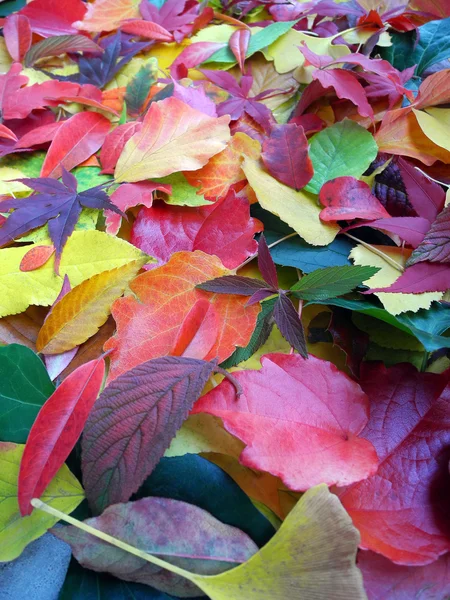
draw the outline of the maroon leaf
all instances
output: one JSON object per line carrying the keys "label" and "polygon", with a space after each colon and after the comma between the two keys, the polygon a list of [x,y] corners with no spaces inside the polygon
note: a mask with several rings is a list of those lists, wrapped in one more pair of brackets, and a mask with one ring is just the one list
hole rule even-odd
{"label": "maroon leaf", "polygon": [[289,123],[284,125],[277,125],[273,126],[269,137],[264,140],[262,148],[262,159],[270,174],[279,181],[297,190],[303,188],[311,179],[314,173],[312,163],[308,155],[308,142],[302,127],[293,123]]}
{"label": "maroon leaf", "polygon": [[369,336],[357,328],[353,323],[351,319],[351,312],[341,308],[333,307],[332,317],[329,324],[328,329],[332,336],[334,344],[341,348],[346,355],[346,363],[351,372],[355,377],[359,378],[361,365],[365,355],[369,346]]}
{"label": "maroon leaf", "polygon": [[[259,549],[247,535],[238,529],[222,523],[203,509],[179,500],[155,497],[148,497],[137,501],[111,506],[105,510],[101,516],[85,520],[89,525],[148,553],[154,554],[168,562],[195,573],[214,575],[235,567],[249,559]],[[145,584],[176,596],[187,597],[202,595],[198,588],[186,579],[146,562],[75,527],[71,526],[52,530],[53,534],[71,545],[75,558],[83,567],[99,572],[107,572],[123,580]]]}
{"label": "maroon leaf", "polygon": [[357,218],[370,220],[391,217],[376,197],[372,193],[370,187],[364,182],[356,179],[350,176],[343,176],[331,180],[325,183],[320,190],[319,197],[321,203],[325,208],[321,211],[320,216],[321,220],[326,221],[352,220]]}
{"label": "maroon leaf", "polygon": [[436,292],[444,292],[450,288],[450,265],[421,262],[414,265],[406,269],[403,273],[390,287],[384,288],[377,288],[371,289],[364,293],[368,294],[376,292],[390,292],[413,293]]}
{"label": "maroon leaf", "polygon": [[111,504],[127,501],[152,471],[162,456],[199,396],[214,367],[213,363],[182,357],[163,357],[150,360],[119,376],[104,390],[97,401],[85,427],[82,443],[83,480],[88,499],[93,509],[99,512]]}
{"label": "maroon leaf", "polygon": [[258,267],[265,281],[272,289],[276,290],[279,288],[277,272],[276,269],[275,264],[271,256],[264,234],[261,234],[258,245]]}
{"label": "maroon leaf", "polygon": [[450,597],[450,554],[445,555],[434,562],[423,567],[413,567],[398,565],[380,555],[370,551],[361,551],[358,556],[358,566],[362,571],[364,582],[364,586],[368,596],[368,600],[443,600]]}
{"label": "maroon leaf", "polygon": [[306,343],[303,326],[299,315],[292,302],[284,293],[280,293],[275,305],[273,314],[275,322],[284,338],[290,343],[292,347],[298,351],[303,358],[308,358]]}
{"label": "maroon leaf", "polygon": [[380,219],[367,223],[370,227],[390,232],[396,234],[414,248],[416,248],[422,241],[425,235],[428,231],[430,227],[430,223],[427,219],[420,217],[393,217],[388,219]]}
{"label": "maroon leaf", "polygon": [[426,261],[442,263],[450,263],[450,207],[446,207],[437,217],[433,224],[421,243],[414,251],[407,262],[407,267],[422,261]]}
{"label": "maroon leaf", "polygon": [[258,291],[267,289],[267,285],[264,281],[244,276],[232,275],[230,276],[224,276],[216,278],[196,286],[198,288],[210,292],[224,294],[231,294],[247,296],[251,296]]}
{"label": "maroon leaf", "polygon": [[81,366],[64,380],[42,407],[30,431],[21,461],[18,482],[18,497],[19,507],[22,515],[29,515],[33,511],[30,501],[35,497],[39,498],[71,452],[82,432],[85,423],[99,392],[104,377],[105,365],[103,358],[86,363]]}
{"label": "maroon leaf", "polygon": [[370,419],[361,435],[374,444],[380,460],[378,471],[366,480],[354,484],[340,491],[339,497],[361,534],[361,547],[381,553],[399,564],[416,565],[428,564],[450,550],[450,514],[448,508],[450,485],[448,470],[450,439],[450,385],[443,392],[448,376],[417,372],[412,365],[404,363],[387,369],[380,363],[362,363],[360,384],[370,400]]}
{"label": "maroon leaf", "polygon": [[428,219],[428,221],[433,222],[440,211],[444,208],[445,198],[445,193],[440,185],[430,180],[426,177],[417,169],[403,158],[399,158],[397,162],[407,195],[409,201],[419,216]]}
{"label": "maroon leaf", "polygon": [[54,137],[59,128],[63,125],[64,121],[57,121],[40,126],[33,129],[21,137],[18,143],[16,143],[16,149],[27,149],[33,146],[43,144],[51,141]]}

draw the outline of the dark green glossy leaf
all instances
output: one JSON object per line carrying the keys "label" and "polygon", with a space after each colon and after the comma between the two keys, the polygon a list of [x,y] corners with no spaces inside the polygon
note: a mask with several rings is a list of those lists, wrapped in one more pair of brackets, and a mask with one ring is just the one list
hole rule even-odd
{"label": "dark green glossy leaf", "polygon": [[339,296],[348,293],[363,282],[378,272],[379,268],[366,266],[341,266],[322,269],[318,269],[303,277],[295,284],[290,288],[296,297],[311,301],[318,300],[323,300]]}
{"label": "dark green glossy leaf", "polygon": [[40,409],[44,403],[53,392],[55,388],[43,363],[38,356],[27,347],[16,344],[0,347],[0,440],[18,443],[25,443],[30,429]]}

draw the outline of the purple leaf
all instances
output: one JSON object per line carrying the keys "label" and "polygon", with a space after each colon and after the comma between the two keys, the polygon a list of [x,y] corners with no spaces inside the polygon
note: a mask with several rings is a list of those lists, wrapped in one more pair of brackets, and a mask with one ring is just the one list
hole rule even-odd
{"label": "purple leaf", "polygon": [[282,335],[301,356],[308,358],[306,343],[303,326],[299,315],[292,302],[284,293],[280,293],[274,308],[274,319]]}
{"label": "purple leaf", "polygon": [[152,471],[162,456],[198,398],[215,365],[209,362],[181,357],[163,357],[150,360],[122,374],[108,385],[97,400],[85,426],[82,443],[82,458],[83,480],[89,502],[95,511],[100,511],[111,504],[127,501]]}
{"label": "purple leaf", "polygon": [[[241,530],[222,523],[206,511],[192,504],[173,499],[149,497],[137,501],[111,506],[99,517],[87,519],[86,523],[135,547],[157,556],[172,564],[196,573],[207,575],[219,574],[243,563],[259,550],[256,544]],[[144,561],[73,526],[52,529],[53,534],[69,543],[78,562],[86,568],[99,572],[107,572],[123,580],[145,584],[164,592],[185,598],[203,595],[196,586],[187,580],[166,570]]]}
{"label": "purple leaf", "polygon": [[445,193],[440,185],[430,180],[426,177],[412,165],[402,158],[399,158],[398,163],[401,176],[404,183],[409,201],[419,216],[428,219],[428,221],[433,222],[437,215],[443,209],[445,201]]}
{"label": "purple leaf", "polygon": [[377,292],[388,292],[413,293],[436,292],[444,292],[450,288],[450,265],[425,262],[421,262],[406,269],[402,275],[389,287],[385,288],[375,288],[362,293],[367,294]]}
{"label": "purple leaf", "polygon": [[[394,157],[386,168],[379,174],[375,176],[375,183],[373,192],[387,210],[393,217],[414,216],[418,214],[414,209],[408,198],[405,187],[398,164],[398,158]],[[391,156],[382,153],[372,165],[373,170],[384,164]]]}
{"label": "purple leaf", "polygon": [[274,290],[267,288],[256,291],[253,295],[252,295],[246,304],[246,306],[250,306],[257,303],[262,301],[271,296],[275,294]]}
{"label": "purple leaf", "polygon": [[[421,217],[393,217],[389,219],[380,219],[366,224],[374,228],[384,230],[396,234],[414,248],[418,246],[422,241],[430,226],[430,224],[428,220]],[[357,225],[361,227],[361,223]]]}
{"label": "purple leaf", "polygon": [[278,290],[279,287],[276,267],[270,253],[264,234],[261,234],[258,244],[258,267],[266,283],[274,290]]}
{"label": "purple leaf", "polygon": [[246,296],[250,296],[258,291],[267,289],[267,284],[263,281],[248,277],[233,275],[235,276],[224,276],[216,278],[196,286],[199,289],[215,293],[241,295]]}
{"label": "purple leaf", "polygon": [[423,240],[413,253],[407,262],[407,267],[419,262],[424,261],[446,263],[450,263],[450,207],[446,207],[438,216]]}

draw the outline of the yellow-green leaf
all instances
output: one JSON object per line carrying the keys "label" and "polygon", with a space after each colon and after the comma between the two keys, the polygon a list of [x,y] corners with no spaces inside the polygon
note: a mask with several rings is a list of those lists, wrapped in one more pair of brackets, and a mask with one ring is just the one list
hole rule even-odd
{"label": "yellow-green leaf", "polygon": [[73,287],[78,285],[83,281],[101,272],[119,267],[141,259],[145,256],[142,252],[124,240],[109,235],[103,232],[94,230],[75,232],[70,236],[63,251],[60,266],[60,277],[54,273],[54,256],[44,266],[34,271],[24,272],[20,271],[20,264],[23,257],[33,246],[28,246],[0,249],[0,317],[23,312],[30,305],[38,305],[47,306],[52,304],[56,299],[61,289],[64,275],[67,274]]}
{"label": "yellow-green leaf", "polygon": [[335,224],[323,223],[319,217],[321,210],[316,197],[312,194],[302,191],[296,191],[278,181],[262,169],[258,161],[246,158],[242,166],[244,172],[249,183],[256,195],[261,206],[265,209],[278,216],[289,225],[309,244],[320,246],[325,246],[332,242],[339,231],[339,227]]}
{"label": "yellow-green leaf", "polygon": [[94,335],[106,321],[110,313],[112,303],[123,294],[130,280],[135,277],[140,268],[148,261],[145,256],[120,267],[100,273],[86,280],[71,290],[56,304],[41,328],[36,343],[37,351],[47,354],[57,354],[65,352],[81,344]]}
{"label": "yellow-green leaf", "polygon": [[[25,445],[4,442],[0,442],[0,562],[5,562],[17,558],[28,544],[42,535],[57,522],[58,518],[36,510],[29,516],[21,517],[19,510],[17,498],[17,484],[20,462]],[[81,503],[84,498],[83,488],[67,466],[63,465],[47,488],[42,496],[42,500],[51,506],[65,513],[70,513]]]}

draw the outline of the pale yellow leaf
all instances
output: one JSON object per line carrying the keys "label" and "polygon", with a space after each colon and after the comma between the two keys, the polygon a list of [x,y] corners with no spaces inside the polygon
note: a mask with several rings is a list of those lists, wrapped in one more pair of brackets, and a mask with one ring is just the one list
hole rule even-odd
{"label": "pale yellow leaf", "polygon": [[45,265],[35,271],[25,272],[20,271],[20,264],[23,257],[33,246],[29,245],[19,247],[0,249],[0,317],[23,312],[30,305],[38,305],[47,306],[52,304],[56,299],[61,289],[64,275],[68,275],[71,285],[76,286],[96,274],[122,266],[143,258],[143,253],[135,247],[125,241],[96,230],[75,232],[70,236],[63,250],[60,266],[60,277],[54,273],[54,256]]}
{"label": "pale yellow leaf", "polygon": [[142,129],[128,141],[118,161],[115,172],[116,182],[135,182],[150,178],[163,177],[179,171],[194,171],[203,167],[210,158],[224,149],[230,138],[229,122],[230,118],[227,114],[218,118],[211,117],[192,108],[177,98],[171,97],[153,104],[144,117]]}
{"label": "pale yellow leaf", "polygon": [[[380,269],[377,273],[363,283],[372,288],[383,288],[388,287],[394,283],[401,274],[401,271],[388,262],[385,258],[373,252],[368,248],[361,245],[357,245],[351,250],[350,257],[356,265],[380,267]],[[415,312],[422,308],[428,309],[433,301],[439,301],[442,297],[442,292],[433,292],[417,294],[379,292],[375,294],[383,304],[385,309],[392,314],[396,315],[407,311],[411,311]],[[398,264],[400,268],[404,267],[411,251],[400,248],[385,246],[375,246],[373,247],[386,255],[393,261]]]}
{"label": "pale yellow leaf", "polygon": [[[10,167],[0,167],[0,195],[10,195],[15,196],[19,194],[21,195],[30,193],[30,189],[22,183],[18,181],[14,181],[15,179],[26,178],[26,175],[20,170]],[[1,202],[0,204],[0,213],[1,211]]]}
{"label": "pale yellow leaf", "polygon": [[106,321],[110,313],[112,303],[123,294],[130,280],[135,277],[140,268],[147,262],[147,257],[143,256],[139,259],[114,269],[102,272],[84,281],[70,291],[54,306],[39,333],[36,344],[37,350],[45,354],[57,354],[65,352],[83,343],[95,334]]}
{"label": "pale yellow leaf", "polygon": [[435,144],[449,151],[450,151],[450,109],[438,108],[428,108],[424,111],[415,109],[413,111],[416,117],[420,127],[425,135]]}
{"label": "pale yellow leaf", "polygon": [[302,191],[297,191],[279,182],[262,169],[260,162],[246,158],[242,166],[244,172],[250,185],[255,193],[262,208],[278,216],[289,225],[308,243],[313,245],[324,246],[332,242],[339,231],[339,227],[334,224],[323,223],[319,217],[322,208],[318,203],[317,197],[312,194]]}

